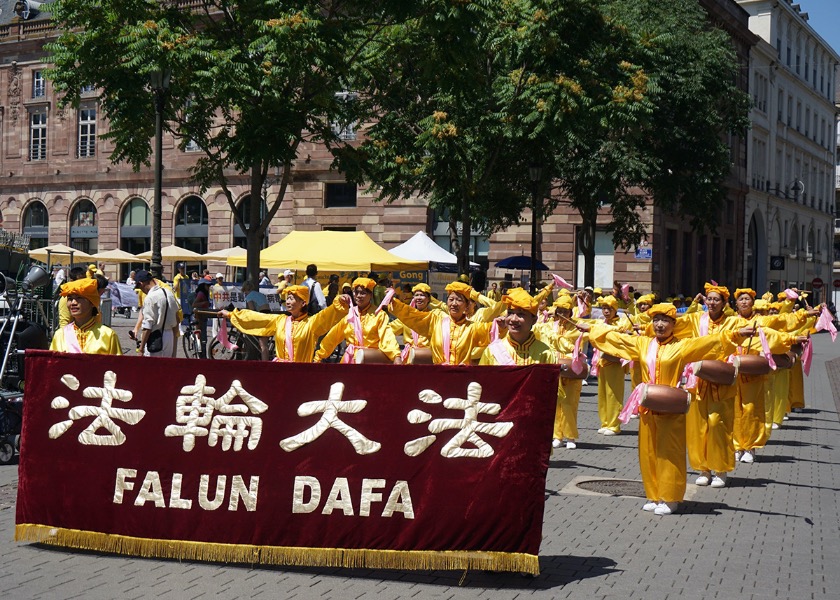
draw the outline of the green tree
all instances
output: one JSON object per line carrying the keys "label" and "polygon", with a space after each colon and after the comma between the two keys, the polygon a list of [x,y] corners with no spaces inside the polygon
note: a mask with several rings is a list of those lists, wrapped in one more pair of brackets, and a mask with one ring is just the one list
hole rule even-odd
{"label": "green tree", "polygon": [[[291,182],[300,144],[310,141],[333,147],[341,145],[331,123],[352,120],[353,105],[336,94],[344,90],[355,61],[389,21],[387,3],[370,3],[363,0],[211,0],[194,9],[180,8],[177,3],[130,0],[95,2],[88,0],[57,0],[49,6],[54,20],[62,34],[48,47],[53,65],[49,73],[65,104],[78,105],[83,85],[94,85],[102,91],[100,107],[110,126],[106,137],[114,143],[113,162],[128,161],[136,169],[149,162],[154,126],[154,108],[149,84],[151,72],[167,70],[172,76],[165,109],[165,129],[179,140],[182,148],[192,142],[202,151],[191,174],[202,191],[219,184],[224,192],[237,223],[247,233],[247,279],[257,281],[260,243]],[[250,182],[249,221],[242,223],[228,185],[233,178]],[[267,200],[267,213],[261,210],[264,181],[278,166],[283,171],[276,198]]]}

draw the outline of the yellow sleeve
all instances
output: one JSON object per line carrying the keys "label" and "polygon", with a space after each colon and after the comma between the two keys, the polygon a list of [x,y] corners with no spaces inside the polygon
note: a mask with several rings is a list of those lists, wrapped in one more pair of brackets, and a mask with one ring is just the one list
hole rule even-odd
{"label": "yellow sleeve", "polygon": [[337,295],[331,305],[319,312],[309,318],[311,333],[317,338],[327,333],[334,325],[342,320],[349,313],[349,308],[344,306],[340,301]]}
{"label": "yellow sleeve", "polygon": [[504,303],[491,300],[485,296],[480,296],[480,299],[484,299],[487,303],[485,308],[477,310],[473,320],[477,322],[491,322],[505,311],[507,307]]}
{"label": "yellow sleeve", "polygon": [[386,312],[382,310],[377,317],[378,319],[377,326],[379,337],[379,349],[392,361],[396,359],[400,354],[400,350],[399,345],[393,332],[389,326],[389,320]]}
{"label": "yellow sleeve", "polygon": [[238,330],[244,333],[262,337],[275,336],[279,319],[279,316],[246,309],[236,309],[230,315],[230,319],[233,326]]}
{"label": "yellow sleeve", "polygon": [[345,338],[345,329],[347,324],[344,320],[340,320],[333,326],[323,338],[319,347],[315,354],[315,362],[320,362],[329,356],[333,351]]}
{"label": "yellow sleeve", "polygon": [[593,325],[589,332],[589,340],[592,345],[601,351],[616,357],[628,360],[639,360],[641,356],[642,341],[650,338],[619,332],[615,327],[604,324],[602,325]]}
{"label": "yellow sleeve", "polygon": [[430,338],[435,327],[436,317],[440,314],[435,311],[420,311],[409,305],[403,303],[397,299],[393,299],[390,306],[390,311],[401,321],[412,330],[425,337]]}

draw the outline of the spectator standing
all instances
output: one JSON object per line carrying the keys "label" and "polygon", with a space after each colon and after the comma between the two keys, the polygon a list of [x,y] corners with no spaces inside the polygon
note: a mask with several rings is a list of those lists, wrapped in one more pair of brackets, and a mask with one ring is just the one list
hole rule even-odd
{"label": "spectator standing", "polygon": [[[140,338],[140,351],[144,356],[167,357],[174,356],[179,307],[173,293],[160,286],[148,271],[140,270],[135,275],[136,287],[142,291],[145,295],[142,312],[142,326]],[[146,347],[152,331],[160,331],[162,335],[163,345],[160,351],[153,353]]]}
{"label": "spectator standing", "polygon": [[487,292],[486,296],[495,302],[500,302],[502,295],[500,291],[496,282],[491,283],[491,289]]}
{"label": "spectator standing", "polygon": [[[310,316],[321,310],[323,310],[327,307],[326,299],[320,284],[317,280],[318,268],[314,263],[307,266],[306,272],[307,276],[303,283],[304,286],[308,288],[310,292],[309,303],[309,309],[308,313]],[[317,306],[317,311],[313,309]]]}
{"label": "spectator standing", "polygon": [[271,282],[265,271],[260,271],[259,276],[259,284],[258,282],[259,287],[267,287],[271,286]]}
{"label": "spectator standing", "polygon": [[333,304],[332,303],[339,292],[339,277],[336,273],[329,276],[329,282],[327,290],[326,303],[328,306]]}
{"label": "spectator standing", "polygon": [[285,289],[293,284],[294,273],[291,269],[286,269],[277,284],[277,292],[280,293]]}

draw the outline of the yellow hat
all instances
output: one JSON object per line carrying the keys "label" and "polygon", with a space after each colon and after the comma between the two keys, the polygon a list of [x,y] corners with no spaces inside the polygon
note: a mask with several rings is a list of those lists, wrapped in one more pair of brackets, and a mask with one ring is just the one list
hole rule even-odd
{"label": "yellow hat", "polygon": [[709,294],[710,292],[714,292],[718,293],[722,297],[724,301],[728,301],[730,295],[730,291],[726,286],[714,285],[710,283],[706,283],[704,286],[705,294]]}
{"label": "yellow hat", "polygon": [[568,289],[564,288],[561,287],[557,292],[558,297],[561,296],[571,296],[570,292]]}
{"label": "yellow hat", "polygon": [[567,295],[560,295],[554,303],[553,306],[563,309],[567,309],[571,310],[573,307],[573,300],[570,295],[566,294]]}
{"label": "yellow hat", "polygon": [[288,286],[282,290],[282,297],[290,294],[294,295],[305,303],[309,302],[310,291],[309,287],[301,285],[291,285],[293,286]]}
{"label": "yellow hat", "polygon": [[780,300],[788,300],[788,297],[785,291],[782,291],[778,293],[776,297]]}
{"label": "yellow hat", "polygon": [[602,288],[598,287],[597,287],[593,289],[593,294],[597,296],[603,293]]}
{"label": "yellow hat", "polygon": [[756,299],[753,305],[753,309],[757,311],[764,311],[769,310],[770,306],[769,302],[762,298],[758,298],[760,299]]}
{"label": "yellow hat", "polygon": [[769,292],[764,292],[766,293],[762,295],[762,299],[768,302],[772,302],[774,297],[773,296],[772,292],[767,291]]}
{"label": "yellow hat", "polygon": [[94,307],[99,307],[100,303],[100,297],[97,286],[97,280],[89,278],[84,278],[78,280],[65,283],[61,286],[61,296],[66,297],[72,295],[80,296],[88,300]]}
{"label": "yellow hat", "polygon": [[744,294],[749,294],[754,300],[756,297],[756,293],[753,289],[749,288],[737,288],[735,292],[735,297],[736,299]]}
{"label": "yellow hat", "polygon": [[461,295],[468,300],[470,299],[473,291],[472,287],[466,284],[459,281],[455,281],[447,285],[445,289],[446,293],[457,293]]}
{"label": "yellow hat", "polygon": [[428,295],[431,295],[431,290],[430,286],[425,283],[417,283],[412,289],[412,293],[421,292]]}
{"label": "yellow hat", "polygon": [[664,315],[671,318],[676,320],[677,310],[675,306],[671,303],[659,303],[654,305],[648,310],[647,314],[652,318],[658,315]]}
{"label": "yellow hat", "polygon": [[643,304],[653,305],[655,298],[654,294],[646,294],[639,297],[636,301],[636,305]]}
{"label": "yellow hat", "polygon": [[356,287],[362,287],[366,289],[371,293],[376,286],[376,282],[372,279],[363,277],[359,277],[354,280],[351,287],[355,290]]}
{"label": "yellow hat", "polygon": [[602,297],[598,299],[597,304],[599,306],[606,306],[611,308],[617,311],[618,305],[617,299],[612,295],[608,295]]}
{"label": "yellow hat", "polygon": [[503,295],[501,301],[506,304],[510,308],[518,308],[526,311],[536,316],[538,309],[538,303],[528,292],[521,288],[512,288],[507,294]]}
{"label": "yellow hat", "polygon": [[786,309],[786,305],[785,302],[770,302],[769,305],[771,309],[774,309],[780,312],[781,312]]}

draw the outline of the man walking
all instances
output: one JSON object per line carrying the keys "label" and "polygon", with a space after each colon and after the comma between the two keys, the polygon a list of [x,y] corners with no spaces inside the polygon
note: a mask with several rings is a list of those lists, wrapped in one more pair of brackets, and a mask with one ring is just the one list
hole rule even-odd
{"label": "man walking", "polygon": [[[178,313],[179,305],[172,292],[161,287],[147,270],[140,270],[135,273],[135,286],[145,294],[142,311],[142,328],[140,338],[140,351],[144,356],[167,357],[173,357],[175,350],[175,339],[174,331],[178,323]],[[161,344],[156,343],[154,339],[160,336],[162,340]]]}

